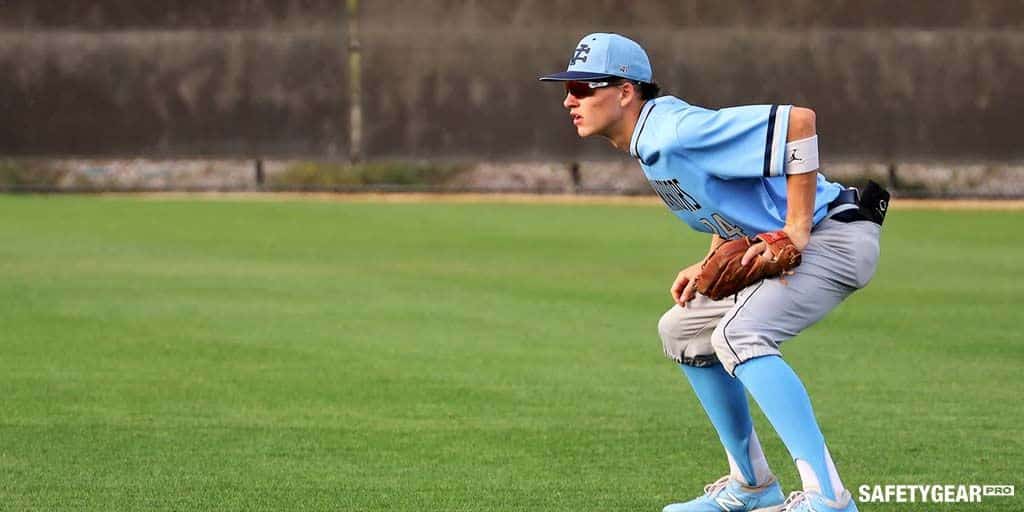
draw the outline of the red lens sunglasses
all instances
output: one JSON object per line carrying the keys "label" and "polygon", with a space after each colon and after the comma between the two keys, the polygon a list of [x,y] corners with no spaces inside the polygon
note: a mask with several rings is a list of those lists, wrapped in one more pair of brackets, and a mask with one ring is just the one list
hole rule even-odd
{"label": "red lens sunglasses", "polygon": [[582,81],[566,81],[565,86],[566,92],[577,98],[586,98],[594,95],[597,89],[603,88],[613,85],[619,85],[619,83],[607,81],[596,82]]}

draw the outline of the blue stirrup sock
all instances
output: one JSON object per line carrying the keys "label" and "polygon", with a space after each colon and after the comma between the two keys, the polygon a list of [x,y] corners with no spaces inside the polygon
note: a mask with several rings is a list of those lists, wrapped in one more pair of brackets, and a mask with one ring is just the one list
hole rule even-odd
{"label": "blue stirrup sock", "polygon": [[808,394],[800,379],[786,362],[779,356],[766,356],[748,360],[735,368],[737,377],[751,394],[777,432],[796,463],[802,479],[804,490],[816,490],[831,501],[844,490],[815,418]]}
{"label": "blue stirrup sock", "polygon": [[696,367],[685,365],[680,365],[717,432],[722,443],[726,450],[732,477],[750,486],[758,486],[768,481],[772,475],[754,430],[744,386],[740,381],[729,376],[720,364],[709,367]]}

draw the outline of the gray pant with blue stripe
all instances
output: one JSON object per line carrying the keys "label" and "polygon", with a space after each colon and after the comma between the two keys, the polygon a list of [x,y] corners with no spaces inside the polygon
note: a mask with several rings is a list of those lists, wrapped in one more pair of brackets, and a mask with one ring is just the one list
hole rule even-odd
{"label": "gray pant with blue stripe", "polygon": [[835,209],[812,230],[809,242],[802,253],[802,263],[783,281],[778,278],[767,279],[743,289],[737,296],[715,301],[698,294],[685,308],[675,305],[661,317],[658,327],[666,356],[679,363],[695,366],[708,366],[721,362],[728,373],[733,374],[736,366],[752,358],[768,355],[780,355],[779,345],[815,323],[855,291],[867,285],[875,272],[879,255],[879,241],[881,226],[870,221],[841,222],[830,217],[856,205],[845,205]]}

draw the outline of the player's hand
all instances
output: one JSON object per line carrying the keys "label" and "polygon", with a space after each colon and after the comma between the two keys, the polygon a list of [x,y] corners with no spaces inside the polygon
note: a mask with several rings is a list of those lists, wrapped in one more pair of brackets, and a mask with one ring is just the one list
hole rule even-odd
{"label": "player's hand", "polygon": [[[775,257],[767,243],[760,241],[751,246],[746,252],[741,260],[741,265],[748,265],[755,257],[761,257],[770,260]],[[782,230],[784,231],[798,251],[802,252],[808,243],[810,234],[806,230],[792,229],[787,227]]]}
{"label": "player's hand", "polygon": [[809,229],[792,228],[787,226],[783,230],[790,239],[790,240],[796,247],[798,251],[802,252],[809,243],[810,233]]}
{"label": "player's hand", "polygon": [[748,265],[755,258],[759,257],[770,260],[773,256],[769,246],[763,242],[757,242],[749,247],[742,257],[741,262],[742,265]]}
{"label": "player's hand", "polygon": [[696,278],[700,273],[700,263],[697,263],[680,271],[677,276],[670,289],[670,293],[674,302],[680,306],[685,308],[687,303],[695,297],[696,293]]}

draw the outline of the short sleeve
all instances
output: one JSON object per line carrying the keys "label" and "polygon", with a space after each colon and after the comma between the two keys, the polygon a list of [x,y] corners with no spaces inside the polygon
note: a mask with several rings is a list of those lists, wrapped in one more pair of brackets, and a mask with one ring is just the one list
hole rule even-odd
{"label": "short sleeve", "polygon": [[755,105],[712,110],[700,108],[690,109],[678,119],[673,151],[688,162],[690,166],[708,174],[727,179],[783,176],[784,172],[784,156],[790,105]]}

